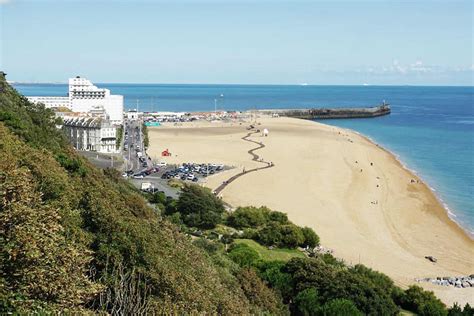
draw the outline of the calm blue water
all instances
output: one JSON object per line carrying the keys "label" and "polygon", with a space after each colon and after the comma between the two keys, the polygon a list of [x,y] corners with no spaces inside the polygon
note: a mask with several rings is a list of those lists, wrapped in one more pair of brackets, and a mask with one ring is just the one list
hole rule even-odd
{"label": "calm blue water", "polygon": [[[371,119],[337,120],[324,121],[325,123],[352,129],[361,132],[396,154],[407,167],[417,172],[436,192],[437,196],[445,202],[454,215],[454,219],[470,232],[474,232],[474,87],[423,87],[401,86],[275,86],[253,85],[179,85],[157,84],[98,84],[98,86],[108,88],[115,94],[124,94],[126,109],[135,108],[139,98],[139,110],[144,111],[214,111],[215,101],[218,109],[235,110],[274,108],[300,108],[326,106],[336,107],[361,106],[373,106],[386,99],[392,106],[392,115]],[[67,95],[67,85],[29,84],[16,84],[16,88],[25,95]]]}

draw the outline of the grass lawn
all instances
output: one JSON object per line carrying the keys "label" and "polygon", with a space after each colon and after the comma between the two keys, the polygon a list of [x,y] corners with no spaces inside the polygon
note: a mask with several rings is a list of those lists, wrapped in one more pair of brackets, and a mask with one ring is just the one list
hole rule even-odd
{"label": "grass lawn", "polygon": [[257,251],[260,255],[263,260],[268,261],[272,261],[276,260],[283,261],[287,261],[294,257],[305,257],[305,255],[300,251],[296,249],[282,249],[276,248],[271,250],[266,247],[261,245],[254,241],[249,239],[235,239],[234,242],[239,243],[245,244]]}

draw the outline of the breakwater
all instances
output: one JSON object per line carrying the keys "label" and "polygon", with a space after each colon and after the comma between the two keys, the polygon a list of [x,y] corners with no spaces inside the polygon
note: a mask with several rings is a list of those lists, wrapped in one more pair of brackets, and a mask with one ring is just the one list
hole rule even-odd
{"label": "breakwater", "polygon": [[451,286],[455,287],[460,288],[474,287],[474,274],[472,274],[468,276],[448,277],[424,278],[422,279],[415,279],[415,281],[420,282],[431,282],[429,283],[445,286]]}
{"label": "breakwater", "polygon": [[265,110],[261,110],[258,112],[269,114],[276,116],[283,116],[304,119],[333,119],[356,118],[368,118],[381,116],[391,114],[391,109],[389,104],[385,103],[381,105],[373,107],[343,108],[322,108],[300,109]]}

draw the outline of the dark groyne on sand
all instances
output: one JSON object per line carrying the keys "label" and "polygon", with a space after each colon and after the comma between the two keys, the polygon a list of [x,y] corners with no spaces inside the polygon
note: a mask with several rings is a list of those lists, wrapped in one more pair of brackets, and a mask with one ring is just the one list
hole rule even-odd
{"label": "dark groyne on sand", "polygon": [[389,105],[385,103],[379,106],[362,108],[322,108],[300,109],[265,110],[260,110],[260,112],[274,115],[297,118],[304,119],[334,119],[357,118],[371,118],[391,114],[391,109]]}

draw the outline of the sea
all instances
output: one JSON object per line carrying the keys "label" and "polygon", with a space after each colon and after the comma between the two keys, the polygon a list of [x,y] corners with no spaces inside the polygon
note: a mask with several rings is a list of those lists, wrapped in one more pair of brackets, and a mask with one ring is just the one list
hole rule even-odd
{"label": "sea", "polygon": [[[391,105],[392,113],[378,118],[356,119],[324,120],[323,123],[351,129],[363,134],[390,151],[409,169],[413,171],[427,183],[447,209],[449,216],[468,232],[473,238],[474,232],[474,87],[408,86],[374,86],[370,85],[352,86],[272,85],[222,85],[200,84],[109,84],[105,83],[96,85],[110,89],[113,94],[124,95],[125,109],[137,109],[141,111],[198,111],[267,109],[329,107],[351,107],[374,106],[385,101]],[[14,84],[15,89],[27,96],[66,96],[68,88],[66,84]]]}

